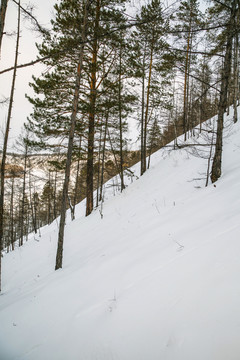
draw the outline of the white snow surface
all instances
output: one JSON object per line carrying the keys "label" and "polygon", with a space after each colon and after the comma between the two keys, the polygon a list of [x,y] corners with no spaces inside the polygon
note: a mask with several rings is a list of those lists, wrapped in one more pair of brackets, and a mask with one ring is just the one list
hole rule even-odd
{"label": "white snow surface", "polygon": [[[216,184],[205,187],[207,160],[195,157],[184,149],[157,151],[152,158],[150,170],[143,176],[129,185],[121,194],[112,195],[112,188],[108,188],[103,206],[103,219],[97,208],[90,217],[84,218],[84,202],[78,205],[76,220],[72,222],[68,219],[65,231],[63,268],[54,272],[58,230],[56,222],[41,229],[41,236],[33,235],[22,247],[3,256],[3,290],[0,296],[0,360],[207,360],[240,360],[240,354],[240,143],[240,123],[226,127],[223,151],[223,167],[222,176]],[[134,169],[139,174],[138,164]],[[230,112],[229,121],[233,118]]]}

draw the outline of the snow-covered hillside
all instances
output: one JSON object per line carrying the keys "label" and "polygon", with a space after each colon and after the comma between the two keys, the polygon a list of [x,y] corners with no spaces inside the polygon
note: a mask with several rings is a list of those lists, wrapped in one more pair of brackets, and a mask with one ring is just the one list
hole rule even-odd
{"label": "snow-covered hillside", "polygon": [[84,202],[78,206],[77,218],[74,222],[68,221],[65,233],[64,268],[54,272],[57,238],[57,226],[56,222],[42,229],[41,236],[34,236],[23,247],[3,256],[3,292],[0,298],[0,360],[204,360],[240,360],[240,354],[240,205],[240,123],[227,128],[227,135],[224,140],[223,169],[222,177],[216,184],[205,187],[207,160],[193,156],[184,149],[172,151],[161,150],[153,155],[151,168],[144,176],[130,184],[124,192],[115,196],[108,195],[108,200],[104,202],[101,217],[98,209],[88,218],[84,218]]}

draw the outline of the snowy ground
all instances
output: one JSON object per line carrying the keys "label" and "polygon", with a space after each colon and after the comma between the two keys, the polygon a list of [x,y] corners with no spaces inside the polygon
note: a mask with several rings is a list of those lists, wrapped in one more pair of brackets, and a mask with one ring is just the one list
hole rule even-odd
{"label": "snowy ground", "polygon": [[240,227],[240,123],[233,126],[227,127],[224,145],[222,178],[215,184],[205,188],[207,160],[195,157],[183,149],[172,151],[162,150],[153,155],[151,169],[142,177],[130,184],[122,194],[111,196],[112,188],[108,189],[102,211],[102,220],[98,208],[89,218],[84,218],[84,202],[77,207],[77,220],[66,225],[63,269],[54,272],[57,237],[57,222],[41,229],[41,237],[35,236],[22,247],[3,257],[3,292],[0,298],[0,360],[7,360],[231,360],[240,360],[240,243],[239,239]]}

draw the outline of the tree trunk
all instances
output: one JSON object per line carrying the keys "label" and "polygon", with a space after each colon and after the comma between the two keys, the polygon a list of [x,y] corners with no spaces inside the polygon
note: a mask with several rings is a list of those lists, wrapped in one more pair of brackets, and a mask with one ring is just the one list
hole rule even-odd
{"label": "tree trunk", "polygon": [[24,171],[23,178],[22,197],[21,211],[20,224],[20,246],[24,245],[23,244],[24,228],[25,209],[26,186],[26,182],[27,164],[28,150],[28,146],[27,144],[23,144],[25,145],[24,162]]}
{"label": "tree trunk", "polygon": [[[237,111],[238,96],[239,88],[239,60],[238,56],[239,52],[239,43],[238,32],[236,32],[235,37],[234,57],[234,123],[238,122],[237,121],[238,116]],[[239,13],[237,17],[236,25],[239,25]]]}
{"label": "tree trunk", "polygon": [[14,92],[16,76],[18,56],[19,43],[20,35],[20,0],[19,0],[18,13],[17,37],[16,43],[15,56],[14,66],[11,89],[9,105],[8,109],[8,113],[5,132],[3,149],[2,152],[1,173],[0,198],[0,292],[1,290],[1,253],[3,246],[3,231],[4,209],[4,191],[5,171],[6,159],[8,139],[12,109],[13,104]]}
{"label": "tree trunk", "polygon": [[121,72],[122,74],[122,44],[120,44],[119,64],[119,70],[118,89],[118,94],[119,114],[119,127],[120,147],[120,170],[121,188],[121,192],[124,190],[125,186],[124,182],[123,165],[123,138],[122,119],[122,102],[121,98],[122,86]]}
{"label": "tree trunk", "polygon": [[120,170],[118,164],[118,162],[115,151],[113,147],[113,144],[111,138],[109,128],[108,130],[108,136],[110,144],[111,150],[113,154],[114,158],[117,171],[117,172],[119,175],[120,177]]}
{"label": "tree trunk", "polygon": [[53,196],[52,192],[52,188],[51,173],[50,169],[49,168],[49,173],[48,182],[49,186],[47,202],[47,221],[48,225],[50,225],[52,221],[52,194]]}
{"label": "tree trunk", "polygon": [[93,176],[94,154],[94,142],[95,120],[95,116],[96,108],[95,110],[96,96],[96,83],[97,61],[98,43],[97,38],[100,16],[100,0],[97,0],[96,11],[95,25],[94,32],[94,40],[92,52],[91,80],[90,89],[90,109],[89,114],[88,137],[88,147],[87,170],[87,176],[86,207],[86,217],[92,212],[93,208]]}
{"label": "tree trunk", "polygon": [[224,113],[226,109],[227,105],[227,99],[229,83],[229,80],[231,72],[232,43],[233,38],[234,34],[234,22],[236,14],[236,0],[234,0],[232,4],[231,14],[228,27],[227,39],[226,50],[224,60],[224,64],[222,73],[221,88],[220,96],[218,113],[217,132],[215,151],[215,154],[213,160],[211,176],[212,183],[217,181],[221,175],[222,157],[223,130],[224,120]]}
{"label": "tree trunk", "polygon": [[2,39],[4,32],[5,19],[6,13],[7,8],[8,0],[1,0],[0,13],[0,58],[1,56],[1,51]]}
{"label": "tree trunk", "polygon": [[104,174],[105,156],[106,144],[107,132],[108,128],[108,124],[109,108],[107,111],[105,122],[104,137],[103,142],[102,159],[101,177],[100,190],[99,201],[103,202],[103,190]]}
{"label": "tree trunk", "polygon": [[144,120],[143,139],[143,169],[142,173],[144,173],[146,170],[146,164],[147,158],[146,160],[147,154],[147,132],[148,114],[149,110],[150,94],[151,77],[152,73],[153,57],[153,42],[152,45],[150,57],[149,71],[148,78],[148,82],[146,100],[146,106]]}
{"label": "tree trunk", "polygon": [[188,83],[189,77],[188,73],[190,69],[189,68],[189,56],[191,40],[191,27],[192,17],[190,14],[190,22],[187,43],[186,59],[185,64],[185,69],[184,88],[184,96],[183,115],[183,125],[184,141],[186,141],[187,126],[187,122],[188,104]]}
{"label": "tree trunk", "polygon": [[79,143],[79,149],[78,153],[77,168],[76,173],[75,188],[74,192],[73,207],[73,216],[72,220],[76,219],[75,218],[75,209],[77,201],[77,197],[79,190],[79,177],[80,167],[81,151],[82,141],[82,137],[80,134]]}
{"label": "tree trunk", "polygon": [[29,165],[28,163],[29,169],[29,193],[30,207],[32,220],[32,224],[31,231],[33,230],[36,235],[37,232],[37,228],[36,219],[34,215],[34,206],[32,193],[31,176],[31,169],[30,171],[31,167],[30,160],[29,161]]}
{"label": "tree trunk", "polygon": [[63,187],[62,198],[62,202],[59,227],[58,242],[58,246],[57,250],[56,259],[55,270],[62,268],[63,250],[64,232],[66,213],[66,208],[68,196],[68,191],[70,174],[71,160],[73,147],[73,143],[76,121],[77,112],[79,99],[79,95],[81,76],[82,69],[84,48],[86,39],[87,28],[89,8],[92,0],[86,0],[84,18],[82,32],[82,44],[79,52],[79,56],[76,77],[74,96],[73,103],[73,107],[71,117],[71,121],[69,133],[68,148],[66,164],[65,171],[65,177]]}
{"label": "tree trunk", "polygon": [[10,229],[11,236],[11,240],[12,250],[14,250],[14,218],[14,209],[13,211],[14,205],[14,182],[15,178],[13,173],[12,176],[11,192],[10,207],[10,224],[11,231]]}
{"label": "tree trunk", "polygon": [[146,49],[144,48],[143,62],[142,67],[143,67],[142,72],[143,70],[142,77],[142,102],[141,118],[141,164],[140,175],[143,175],[144,171],[144,117],[145,99],[145,61]]}
{"label": "tree trunk", "polygon": [[[205,80],[201,82],[201,96],[200,111],[199,124],[200,134],[202,131],[202,123],[204,119],[205,121],[205,108],[207,97],[207,90],[208,92],[205,82],[206,64],[206,57],[204,54],[203,61],[203,67],[202,72],[203,80]],[[205,51],[206,53],[206,48]]]}
{"label": "tree trunk", "polygon": [[56,168],[54,176],[54,181],[53,198],[53,219],[56,219],[57,217],[57,206],[56,202],[57,200],[57,180],[58,172]]}

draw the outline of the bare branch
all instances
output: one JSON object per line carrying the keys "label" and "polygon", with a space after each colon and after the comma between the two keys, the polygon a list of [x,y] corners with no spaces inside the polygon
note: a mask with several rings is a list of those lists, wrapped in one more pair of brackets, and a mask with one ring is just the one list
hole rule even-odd
{"label": "bare branch", "polygon": [[[34,60],[28,63],[18,65],[17,68],[22,68],[34,65],[40,62],[50,58],[52,56],[45,56],[45,57]],[[5,69],[1,71],[0,70],[0,75],[13,70],[14,68],[14,66],[11,67],[6,69]]]}
{"label": "bare branch", "polygon": [[5,97],[2,97],[4,98],[0,99],[0,105],[2,105],[0,106],[5,105],[9,103],[9,98]]}
{"label": "bare branch", "polygon": [[[38,30],[39,31],[43,34],[49,35],[49,31],[41,26],[36,18],[32,13],[32,12],[26,9],[20,5],[20,7],[22,11],[25,15],[31,19],[36,26]],[[11,0],[17,5],[18,5],[17,1],[15,0]]]}

